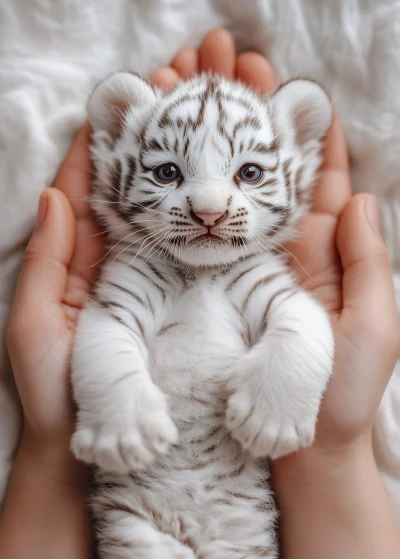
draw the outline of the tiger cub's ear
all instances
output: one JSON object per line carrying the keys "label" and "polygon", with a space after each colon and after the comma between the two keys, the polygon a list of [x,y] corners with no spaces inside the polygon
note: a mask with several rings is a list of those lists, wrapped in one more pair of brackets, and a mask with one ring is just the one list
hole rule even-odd
{"label": "tiger cub's ear", "polygon": [[113,140],[117,139],[121,131],[126,112],[130,109],[138,109],[140,110],[152,105],[157,100],[157,95],[154,89],[146,81],[136,74],[125,72],[119,72],[110,76],[98,84],[89,98],[87,109],[90,122],[93,128],[94,132],[102,130],[107,132]]}
{"label": "tiger cub's ear", "polygon": [[320,141],[324,136],[328,130],[331,124],[333,116],[333,109],[332,104],[327,94],[321,86],[315,82],[303,79],[295,79],[283,85],[272,95],[271,100],[273,107],[275,116],[279,127],[279,121],[284,126],[291,125],[294,129],[294,140],[301,147],[310,141]]}

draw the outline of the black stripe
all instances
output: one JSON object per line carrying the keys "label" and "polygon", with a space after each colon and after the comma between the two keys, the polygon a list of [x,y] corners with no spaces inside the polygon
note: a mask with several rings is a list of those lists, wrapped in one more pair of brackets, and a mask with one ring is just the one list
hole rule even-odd
{"label": "black stripe", "polygon": [[154,195],[154,191],[150,190],[146,190],[140,189],[138,192],[142,194],[147,196],[152,195]]}
{"label": "black stripe", "polygon": [[172,127],[172,121],[167,110],[164,110],[164,111],[158,121],[158,125],[160,128],[171,127]]}
{"label": "black stripe", "polygon": [[159,189],[159,188],[163,188],[163,185],[161,185],[154,181],[149,177],[145,176],[141,176],[140,179],[151,184]]}
{"label": "black stripe", "polygon": [[287,160],[283,162],[283,170],[285,185],[286,190],[287,194],[287,199],[289,205],[291,200],[292,195],[291,182],[291,174],[290,170],[291,160]]}
{"label": "black stripe", "polygon": [[263,314],[261,322],[261,329],[263,333],[267,328],[268,324],[268,316],[272,305],[276,298],[286,293],[290,293],[290,296],[294,295],[298,291],[292,287],[286,287],[288,288],[283,288],[278,291],[273,295],[269,301],[267,306]]}
{"label": "black stripe", "polygon": [[222,474],[216,475],[215,478],[216,480],[220,481],[227,478],[236,477],[242,474],[242,473],[245,469],[246,465],[245,463],[240,465],[237,469],[233,470],[233,471]]}
{"label": "black stripe", "polygon": [[131,315],[138,327],[140,332],[143,339],[144,341],[145,335],[144,328],[142,323],[136,315],[132,312]]}
{"label": "black stripe", "polygon": [[259,263],[258,263],[243,271],[235,277],[235,278],[231,280],[225,289],[226,292],[230,291],[238,281],[247,274],[253,270],[263,264]]}
{"label": "black stripe", "polygon": [[276,273],[271,275],[260,279],[254,284],[248,293],[243,303],[242,308],[243,312],[245,311],[247,307],[252,296],[259,287],[265,286],[267,285],[283,274],[283,272],[278,272]]}
{"label": "black stripe", "polygon": [[113,168],[111,176],[111,183],[113,190],[112,196],[113,200],[114,201],[118,201],[119,197],[118,195],[121,191],[121,183],[122,167],[121,160],[117,159]]}
{"label": "black stripe", "polygon": [[132,291],[120,285],[113,282],[108,281],[107,283],[113,287],[119,290],[133,298],[140,304],[145,308],[148,308],[142,298]]}
{"label": "black stripe", "polygon": [[258,153],[264,154],[268,154],[273,152],[273,150],[270,146],[263,142],[258,142],[252,147],[252,151]]}
{"label": "black stripe", "polygon": [[158,331],[157,335],[162,335],[166,333],[169,330],[180,325],[180,324],[181,323],[178,322],[174,323],[168,324],[164,326]]}
{"label": "black stripe", "polygon": [[287,215],[289,211],[289,208],[267,202],[258,198],[256,200],[258,204],[259,204],[267,208],[272,212],[278,214],[282,214]]}
{"label": "black stripe", "polygon": [[148,141],[147,141],[144,147],[144,150],[147,151],[164,151],[162,146],[158,141],[156,138],[152,138]]}
{"label": "black stripe", "polygon": [[250,127],[256,130],[260,130],[261,128],[261,123],[259,119],[255,117],[251,117],[247,116],[241,120],[236,123],[233,129],[233,139],[234,139],[238,131],[244,128],[249,127]]}
{"label": "black stripe", "polygon": [[145,200],[139,203],[131,203],[129,206],[129,214],[132,216],[142,213],[147,209],[156,209],[163,201],[163,199],[160,200],[159,197],[154,197],[148,200]]}
{"label": "black stripe", "polygon": [[278,183],[278,181],[277,177],[272,177],[263,182],[263,183],[255,188],[255,190],[260,189],[266,186],[275,185],[279,184]]}
{"label": "black stripe", "polygon": [[137,272],[141,275],[148,281],[161,293],[163,301],[167,300],[166,299],[166,295],[167,293],[165,289],[156,282],[148,275],[139,268],[133,265],[134,264],[130,264],[124,263],[128,266]]}
{"label": "black stripe", "polygon": [[137,169],[136,161],[134,157],[130,155],[127,155],[128,169],[128,171],[125,178],[125,186],[123,192],[125,196],[128,190],[132,185],[132,182],[136,173],[136,167]]}
{"label": "black stripe", "polygon": [[275,196],[279,193],[279,189],[275,189],[273,190],[269,190],[265,192],[260,192],[259,194],[260,196],[269,197]]}
{"label": "black stripe", "polygon": [[149,173],[153,171],[154,170],[150,167],[149,167],[144,163],[142,153],[140,155],[140,164],[143,172]]}
{"label": "black stripe", "polygon": [[121,304],[113,301],[109,301],[99,300],[99,304],[104,308],[108,310],[111,308],[115,308],[124,310],[128,310]]}
{"label": "black stripe", "polygon": [[147,261],[144,262],[147,264],[147,265],[158,278],[166,283],[168,283],[166,279],[164,277],[154,265]]}
{"label": "black stripe", "polygon": [[278,169],[280,161],[278,156],[276,163],[272,166],[270,167],[266,167],[266,170],[270,172],[274,172]]}
{"label": "black stripe", "polygon": [[146,293],[147,306],[148,308],[151,312],[154,317],[155,315],[155,310],[149,296]]}
{"label": "black stripe", "polygon": [[183,151],[183,155],[186,156],[187,154],[188,149],[190,142],[189,138],[187,138],[184,145]]}
{"label": "black stripe", "polygon": [[139,336],[132,327],[125,322],[122,318],[110,311],[109,304],[108,306],[106,301],[104,305],[100,300],[99,304],[108,311],[111,317],[119,323],[121,324],[132,334],[139,337]]}
{"label": "black stripe", "polygon": [[165,149],[169,151],[170,149],[170,147],[168,139],[166,135],[164,134],[162,138],[162,141]]}
{"label": "black stripe", "polygon": [[277,224],[274,225],[266,234],[267,237],[271,237],[279,233],[283,226],[286,225],[290,217],[290,213],[288,209],[284,214],[282,214],[280,219]]}
{"label": "black stripe", "polygon": [[231,94],[221,94],[221,98],[225,101],[236,103],[245,108],[251,112],[253,112],[254,108],[253,105],[242,97],[236,98],[238,97],[235,97]]}

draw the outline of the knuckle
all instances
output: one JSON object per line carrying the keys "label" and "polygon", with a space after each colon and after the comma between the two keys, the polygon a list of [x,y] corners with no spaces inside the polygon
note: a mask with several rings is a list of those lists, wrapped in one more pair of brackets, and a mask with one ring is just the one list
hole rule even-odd
{"label": "knuckle", "polygon": [[25,250],[23,259],[23,263],[28,263],[38,258],[40,253],[39,249],[35,243],[31,242],[30,241]]}

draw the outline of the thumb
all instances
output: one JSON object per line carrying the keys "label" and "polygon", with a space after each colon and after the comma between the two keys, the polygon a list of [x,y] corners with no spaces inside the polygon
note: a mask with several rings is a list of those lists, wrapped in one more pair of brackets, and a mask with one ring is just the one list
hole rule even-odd
{"label": "thumb", "polygon": [[357,317],[357,324],[370,325],[372,330],[379,338],[383,336],[386,342],[393,340],[394,344],[399,348],[399,330],[392,275],[389,256],[379,231],[378,208],[374,197],[366,194],[357,194],[349,202],[343,212],[338,225],[337,236],[337,246],[340,256],[343,269],[343,313],[350,311],[353,316]]}
{"label": "thumb", "polygon": [[38,315],[42,316],[47,313],[49,304],[58,303],[62,301],[65,292],[67,277],[67,269],[73,254],[75,235],[75,222],[73,212],[68,200],[62,192],[49,187],[42,195],[39,204],[37,224],[26,249],[18,281],[11,319],[20,317],[37,319]]}

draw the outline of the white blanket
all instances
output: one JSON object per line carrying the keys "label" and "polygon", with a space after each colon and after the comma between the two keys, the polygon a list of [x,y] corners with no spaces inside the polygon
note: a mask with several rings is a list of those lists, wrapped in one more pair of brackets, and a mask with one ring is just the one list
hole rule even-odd
{"label": "white blanket", "polygon": [[[341,114],[349,140],[355,189],[371,191],[381,195],[385,231],[394,261],[400,262],[400,117],[400,4],[396,0],[207,0],[2,0],[0,5],[0,378],[5,382],[7,363],[3,340],[4,327],[24,244],[33,224],[39,193],[50,184],[76,131],[85,118],[85,103],[90,90],[100,78],[118,69],[132,69],[146,74],[161,65],[167,64],[178,49],[184,45],[197,45],[205,32],[218,25],[225,25],[234,31],[240,50],[254,48],[269,56],[281,80],[297,76],[314,78],[328,89]],[[385,478],[400,515],[400,370],[388,390],[378,418],[376,433],[376,448]],[[15,440],[15,431],[0,413],[0,493],[6,470],[5,463],[14,444],[5,444],[5,437]],[[0,385],[0,411],[4,412],[8,403],[7,396]],[[400,275],[396,280],[400,294]]]}

